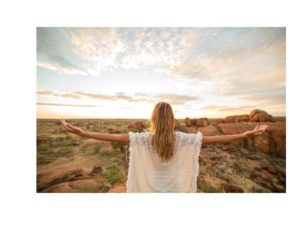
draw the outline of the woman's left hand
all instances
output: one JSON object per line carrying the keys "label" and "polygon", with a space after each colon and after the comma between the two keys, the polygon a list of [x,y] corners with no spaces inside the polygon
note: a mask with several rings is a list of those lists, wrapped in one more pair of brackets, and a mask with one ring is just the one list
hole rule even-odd
{"label": "woman's left hand", "polygon": [[244,132],[242,135],[245,137],[247,137],[251,135],[258,136],[256,135],[260,135],[264,132],[265,132],[268,127],[268,125],[259,125],[255,127],[254,130]]}

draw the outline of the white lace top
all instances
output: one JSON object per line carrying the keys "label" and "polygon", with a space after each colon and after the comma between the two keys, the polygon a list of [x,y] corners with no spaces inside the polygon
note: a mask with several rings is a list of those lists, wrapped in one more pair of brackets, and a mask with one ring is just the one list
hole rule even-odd
{"label": "white lace top", "polygon": [[130,142],[129,146],[130,156],[127,184],[127,192],[197,192],[197,178],[199,171],[199,164],[198,160],[202,141],[202,135],[200,131],[196,134],[191,134],[180,132],[176,132],[176,140],[174,152],[172,158],[166,162],[162,162],[159,156],[151,144],[151,139],[152,135],[148,132],[138,133],[129,132],[129,138]]}

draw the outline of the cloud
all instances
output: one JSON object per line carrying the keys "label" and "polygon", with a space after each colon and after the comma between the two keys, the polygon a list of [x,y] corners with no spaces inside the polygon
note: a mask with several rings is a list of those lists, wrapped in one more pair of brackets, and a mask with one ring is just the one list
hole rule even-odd
{"label": "cloud", "polygon": [[188,56],[190,48],[194,46],[199,29],[195,28],[146,28],[142,27],[136,28],[131,28],[127,27],[121,28],[41,28],[37,28],[37,45],[38,65],[48,69],[62,72],[68,74],[87,74],[95,76],[99,76],[105,71],[118,68],[124,68],[124,69],[159,66],[172,66],[174,62],[180,62]]}
{"label": "cloud", "polygon": [[285,105],[286,103],[286,101],[285,88],[283,89],[279,89],[278,91],[271,93],[273,92],[271,92],[267,94],[263,93],[264,94],[248,95],[244,95],[239,97],[239,99],[243,101],[248,103],[252,103],[258,105],[263,105],[267,106],[274,105]]}
{"label": "cloud", "polygon": [[64,106],[79,107],[97,107],[93,105],[89,105],[75,104],[70,104],[54,103],[46,103],[38,102],[35,104],[43,106]]}
{"label": "cloud", "polygon": [[183,95],[173,94],[163,93],[165,94],[158,94],[155,96],[156,100],[156,102],[162,101],[169,102],[174,105],[180,105],[184,104],[188,102],[199,100],[200,100],[200,98],[196,96],[187,95]]}
{"label": "cloud", "polygon": [[234,107],[222,106],[213,104],[209,104],[209,105],[202,107],[201,110],[206,111],[224,112],[232,112],[232,113],[236,112],[240,113],[238,112],[248,111],[255,108],[255,106],[246,106]]}
{"label": "cloud", "polygon": [[[105,75],[104,78],[110,80],[118,76],[120,69],[127,70],[125,75],[129,84],[132,79],[133,85],[128,89],[124,87],[117,90],[124,91],[111,94],[78,91],[43,93],[38,93],[38,95],[78,99],[86,99],[134,102],[144,102],[154,104],[162,100],[177,105],[184,105],[188,102],[191,108],[194,103],[202,100],[194,94],[205,92],[204,99],[218,103],[219,100],[225,100],[229,97],[246,107],[250,106],[255,103],[263,107],[285,105],[286,53],[286,28],[201,28],[195,27],[191,28],[137,27],[103,27],[99,28],[37,28],[37,66],[61,73],[72,75],[99,76],[108,71],[116,71],[115,75]],[[165,94],[153,91],[153,93],[141,92],[132,75],[137,73],[139,69],[146,73],[155,72],[148,82],[153,80],[164,83]],[[225,112],[235,108],[226,105],[233,105],[224,102],[225,106],[214,109]],[[130,89],[137,92],[131,95],[125,92]],[[81,90],[86,90],[83,86]]]}
{"label": "cloud", "polygon": [[81,62],[80,58],[72,49],[72,45],[67,37],[64,35],[62,30],[58,28],[37,28],[37,65],[45,68],[63,73],[70,74],[78,74],[87,75],[86,70],[81,66]]}
{"label": "cloud", "polygon": [[182,105],[189,102],[199,100],[199,97],[188,95],[182,95],[171,93],[163,93],[163,94],[140,92],[133,95],[126,95],[125,93],[121,92],[114,93],[113,95],[98,93],[78,92],[80,91],[72,92],[54,92],[46,90],[37,91],[37,95],[44,96],[60,97],[76,99],[84,99],[88,98],[89,99],[104,100],[113,101],[120,100],[130,102],[145,102],[153,104],[163,101],[168,102],[174,105]]}

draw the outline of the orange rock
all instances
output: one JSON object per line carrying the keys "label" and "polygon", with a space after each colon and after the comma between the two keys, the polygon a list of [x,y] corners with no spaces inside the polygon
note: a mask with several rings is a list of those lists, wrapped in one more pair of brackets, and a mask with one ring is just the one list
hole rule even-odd
{"label": "orange rock", "polygon": [[248,122],[250,117],[248,114],[245,114],[241,115],[237,115],[229,116],[225,117],[225,123],[229,123],[244,122]]}
{"label": "orange rock", "polygon": [[204,127],[209,125],[210,123],[208,119],[206,118],[198,118],[200,119],[196,119],[196,126],[199,127]]}
{"label": "orange rock", "polygon": [[119,184],[118,184],[113,187],[107,191],[109,192],[107,193],[126,193],[126,185],[123,183]]}
{"label": "orange rock", "polygon": [[225,123],[225,120],[223,119],[210,119],[211,124],[216,125],[221,123]]}
{"label": "orange rock", "polygon": [[236,117],[234,114],[233,116],[229,116],[225,117],[224,121],[226,122],[224,123],[234,123],[236,118]]}
{"label": "orange rock", "polygon": [[239,134],[249,130],[253,130],[255,128],[256,124],[248,123],[225,123],[223,124],[219,124],[219,126],[221,130],[224,134]]}
{"label": "orange rock", "polygon": [[275,121],[272,115],[269,114],[265,111],[257,109],[255,109],[250,112],[250,117],[249,121],[252,122],[275,122]]}
{"label": "orange rock", "polygon": [[191,122],[192,126],[196,126],[197,122],[197,119],[191,119]]}
{"label": "orange rock", "polygon": [[191,119],[187,117],[186,117],[184,121],[185,123],[186,128],[187,127],[190,127],[192,124]]}
{"label": "orange rock", "polygon": [[260,114],[267,115],[269,114],[265,111],[259,109],[255,109],[250,112],[250,117],[252,117],[256,114]]}
{"label": "orange rock", "polygon": [[218,128],[212,125],[210,125],[203,128],[200,128],[200,132],[201,131],[203,135],[209,136],[222,135],[222,132],[217,129]]}

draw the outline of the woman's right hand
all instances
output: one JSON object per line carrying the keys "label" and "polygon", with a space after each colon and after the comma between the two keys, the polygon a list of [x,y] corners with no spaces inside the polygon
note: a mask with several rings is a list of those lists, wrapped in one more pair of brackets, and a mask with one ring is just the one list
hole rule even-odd
{"label": "woman's right hand", "polygon": [[63,119],[60,119],[61,124],[64,129],[69,132],[77,135],[82,136],[83,134],[83,130],[81,128],[77,127],[74,126],[68,123]]}

